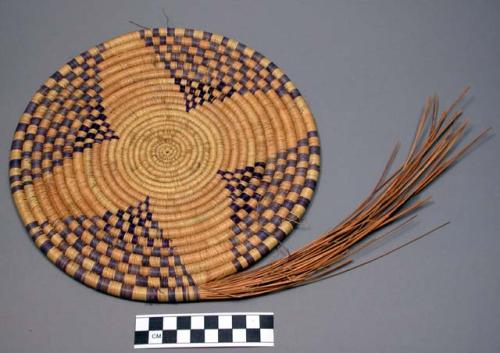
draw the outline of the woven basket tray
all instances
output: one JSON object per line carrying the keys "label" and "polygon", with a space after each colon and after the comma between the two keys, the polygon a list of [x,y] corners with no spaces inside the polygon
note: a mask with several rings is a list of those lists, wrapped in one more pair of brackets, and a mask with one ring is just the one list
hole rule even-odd
{"label": "woven basket tray", "polygon": [[36,246],[59,268],[78,281],[105,293],[134,300],[166,302],[204,300],[200,285],[218,280],[253,265],[281,242],[301,219],[312,198],[319,171],[319,141],[315,122],[303,98],[290,80],[276,65],[259,53],[235,40],[203,31],[175,28],[160,28],[128,33],[98,45],[72,59],[51,76],[33,96],[20,120],[13,139],[10,162],[11,191],[21,217]]}

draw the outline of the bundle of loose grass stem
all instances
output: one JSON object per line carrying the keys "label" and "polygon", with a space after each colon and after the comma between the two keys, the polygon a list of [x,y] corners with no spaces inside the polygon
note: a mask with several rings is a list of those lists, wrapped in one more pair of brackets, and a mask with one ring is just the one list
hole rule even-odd
{"label": "bundle of loose grass stem", "polygon": [[395,251],[419,239],[444,226],[439,226],[390,251],[359,265],[345,269],[352,261],[352,255],[358,251],[412,220],[414,216],[401,223],[389,232],[375,237],[375,232],[410,215],[430,201],[430,197],[417,199],[424,189],[462,157],[470,148],[486,136],[491,129],[486,130],[461,148],[457,148],[469,125],[468,120],[462,119],[463,111],[458,108],[468,90],[467,87],[450,107],[439,113],[439,100],[437,96],[427,98],[420,117],[414,138],[406,158],[394,172],[389,172],[399,149],[399,142],[392,153],[380,179],[376,184],[373,190],[347,218],[315,240],[282,258],[256,269],[235,274],[216,281],[203,284],[199,286],[200,296],[206,299],[219,299],[251,297],[302,285],[351,270]]}

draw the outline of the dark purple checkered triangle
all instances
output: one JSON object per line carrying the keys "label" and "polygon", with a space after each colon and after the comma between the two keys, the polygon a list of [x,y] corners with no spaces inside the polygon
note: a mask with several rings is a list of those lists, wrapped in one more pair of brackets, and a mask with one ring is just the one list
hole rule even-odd
{"label": "dark purple checkered triangle", "polygon": [[[145,227],[148,221],[151,222],[149,228],[159,229],[158,222],[154,220],[152,212],[150,212],[150,198],[151,197],[147,196],[144,201],[140,201],[136,206],[129,206],[126,210],[120,209],[113,214],[113,215],[117,216],[120,221],[116,226],[120,226],[122,222],[127,222],[131,224],[131,225]],[[103,217],[106,221],[112,214],[112,213],[108,211]]]}
{"label": "dark purple checkered triangle", "polygon": [[216,99],[223,101],[226,97],[230,97],[236,91],[232,88],[230,88],[221,82],[215,87],[196,81],[184,79],[176,78],[175,82],[179,87],[180,92],[184,93],[185,104],[186,106],[186,111],[188,111],[202,105],[207,102],[211,103]]}
{"label": "dark purple checkered triangle", "polygon": [[[100,104],[95,108],[98,114],[89,114],[85,123],[81,125],[78,131],[69,133],[76,135],[75,141],[74,142],[73,153],[83,152],[86,148],[92,148],[94,143],[101,143],[106,140],[119,139],[119,137],[111,128],[104,111],[104,107]],[[69,155],[64,156],[69,158]]]}

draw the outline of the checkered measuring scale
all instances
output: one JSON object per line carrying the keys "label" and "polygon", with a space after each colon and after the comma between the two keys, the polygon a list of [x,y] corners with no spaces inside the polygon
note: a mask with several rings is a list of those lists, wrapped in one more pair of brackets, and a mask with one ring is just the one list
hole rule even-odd
{"label": "checkered measuring scale", "polygon": [[134,342],[134,348],[165,348],[188,347],[226,347],[249,346],[274,346],[274,313],[221,313],[199,314],[136,315]]}

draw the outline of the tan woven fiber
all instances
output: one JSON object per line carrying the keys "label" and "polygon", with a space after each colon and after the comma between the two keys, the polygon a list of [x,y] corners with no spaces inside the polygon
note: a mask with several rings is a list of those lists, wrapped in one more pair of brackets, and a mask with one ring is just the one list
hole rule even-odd
{"label": "tan woven fiber", "polygon": [[258,261],[288,235],[303,215],[312,197],[319,171],[319,141],[314,120],[303,98],[285,74],[264,56],[232,39],[202,31],[170,28],[143,30],[122,35],[88,50],[67,63],[48,79],[32,98],[15,133],[11,157],[11,183],[14,200],[35,243],[53,263],[77,280],[107,293],[131,299],[154,301],[180,301],[200,299],[196,286],[242,270]]}
{"label": "tan woven fiber", "polygon": [[429,199],[413,200],[416,196],[465,153],[484,133],[460,150],[455,150],[467,127],[458,108],[465,91],[452,106],[439,113],[437,97],[429,98],[424,107],[412,146],[405,160],[391,174],[389,166],[395,157],[393,153],[383,175],[371,194],[344,221],[302,248],[281,259],[254,270],[241,272],[261,259],[289,235],[302,218],[313,196],[319,172],[320,158],[319,138],[314,120],[303,97],[288,78],[276,65],[259,53],[232,39],[204,31],[176,28],[143,30],[122,35],[89,49],[68,62],[49,78],[33,96],[20,120],[13,138],[9,167],[12,196],[32,240],[51,262],[75,279],[102,292],[128,299],[152,302],[173,302],[247,297],[276,291],[324,278],[350,263],[350,255],[367,244],[361,242],[378,230],[406,216],[424,204]]}

